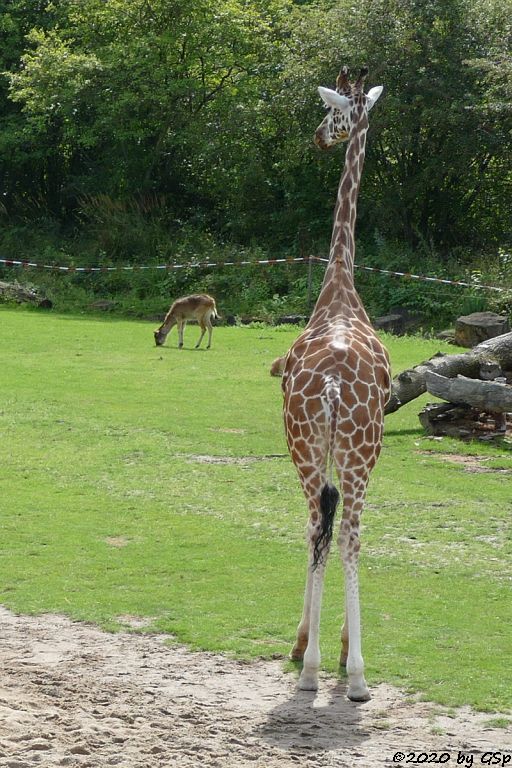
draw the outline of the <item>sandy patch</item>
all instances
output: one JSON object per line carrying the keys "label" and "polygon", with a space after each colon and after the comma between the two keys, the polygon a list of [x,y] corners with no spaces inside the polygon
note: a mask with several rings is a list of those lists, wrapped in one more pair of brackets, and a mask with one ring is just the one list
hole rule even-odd
{"label": "sandy patch", "polygon": [[116,548],[123,548],[129,544],[129,540],[125,537],[120,536],[118,537],[107,537],[104,541],[110,546]]}
{"label": "sandy patch", "polygon": [[288,458],[288,454],[269,454],[265,455],[253,455],[236,457],[228,456],[198,455],[186,455],[187,460],[191,462],[203,464],[216,464],[223,465],[227,464],[236,465],[247,465],[252,463],[284,458]]}
{"label": "sandy patch", "polygon": [[237,428],[209,428],[209,431],[220,432],[218,433],[237,434],[245,434],[246,430],[245,429]]}
{"label": "sandy patch", "polygon": [[442,453],[433,451],[418,451],[419,454],[438,458],[444,461],[461,466],[466,472],[473,473],[483,473],[506,474],[512,473],[512,469],[503,467],[491,467],[485,466],[485,463],[491,461],[494,457],[490,456],[486,456]]}
{"label": "sandy patch", "polygon": [[109,635],[90,625],[74,623],[61,616],[19,617],[0,607],[0,767],[5,768],[55,768],[61,766],[143,768],[285,768],[289,766],[343,768],[393,765],[393,755],[398,751],[436,751],[450,754],[449,766],[456,765],[459,751],[474,755],[474,765],[481,764],[480,754],[488,750],[504,752],[512,746],[512,728],[489,727],[491,716],[461,709],[449,717],[434,705],[417,702],[387,684],[372,688],[372,701],[357,705],[346,700],[344,684],[324,676],[318,694],[297,691],[294,676],[283,673],[281,661],[241,663],[211,653],[191,653],[183,648],[164,645],[166,637],[126,634]]}

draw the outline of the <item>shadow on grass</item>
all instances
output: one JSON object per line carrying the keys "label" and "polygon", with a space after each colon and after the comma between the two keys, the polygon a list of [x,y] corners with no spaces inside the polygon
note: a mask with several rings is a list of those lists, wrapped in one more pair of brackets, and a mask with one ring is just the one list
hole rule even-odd
{"label": "shadow on grass", "polygon": [[399,429],[395,430],[385,429],[384,434],[385,437],[394,436],[417,435],[418,437],[423,436],[426,434],[423,429],[419,428],[420,429],[409,428],[411,429]]}
{"label": "shadow on grass", "polygon": [[[108,324],[132,322],[142,323],[144,320],[140,318],[109,314],[88,313],[78,314],[60,312],[56,312],[49,315],[52,317],[63,321],[80,323],[87,322],[85,323],[92,322],[103,324]],[[43,313],[47,316],[47,311]]]}
{"label": "shadow on grass", "polygon": [[196,348],[195,346],[185,346],[180,349],[176,344],[176,346],[170,345],[163,345],[158,347],[153,344],[153,349],[161,351],[175,352],[184,353],[200,353],[211,352],[211,349],[208,349],[205,347]]}

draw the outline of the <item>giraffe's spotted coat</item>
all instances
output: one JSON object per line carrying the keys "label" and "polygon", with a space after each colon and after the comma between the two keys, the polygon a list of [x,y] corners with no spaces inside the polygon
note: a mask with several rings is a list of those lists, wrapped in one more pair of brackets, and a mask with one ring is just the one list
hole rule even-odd
{"label": "giraffe's spotted coat", "polygon": [[345,623],[342,629],[342,663],[346,662],[349,679],[349,697],[360,701],[370,696],[364,678],[361,650],[357,565],[360,546],[359,525],[368,479],[381,451],[385,405],[390,392],[390,372],[387,352],[374,331],[354,285],[354,269],[356,205],[364,159],[370,100],[362,90],[364,72],[353,86],[349,82],[346,70],[342,70],[337,81],[337,92],[345,98],[337,101],[347,109],[331,109],[316,131],[315,142],[322,149],[349,138],[336,204],[329,261],[318,300],[308,325],[290,349],[285,361],[282,382],[286,439],[308,504],[309,520],[307,531],[310,551],[303,612],[291,658],[303,660],[304,664],[299,684],[301,688],[317,688],[320,661],[319,624],[324,570],[330,544],[328,538],[322,542],[323,550],[317,563],[313,555],[322,530],[320,495],[334,468],[341,487],[342,515],[338,543],[345,573],[346,599]]}

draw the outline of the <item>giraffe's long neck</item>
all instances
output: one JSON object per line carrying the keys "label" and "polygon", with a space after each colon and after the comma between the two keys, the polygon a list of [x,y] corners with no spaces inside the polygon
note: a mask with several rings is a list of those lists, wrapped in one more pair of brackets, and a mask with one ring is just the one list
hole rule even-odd
{"label": "giraffe's long neck", "polygon": [[355,230],[357,202],[365,154],[366,135],[368,128],[367,114],[363,112],[360,119],[352,129],[346,152],[344,168],[341,176],[335,208],[329,259],[320,293],[311,317],[309,325],[314,324],[316,320],[322,322],[324,318],[341,315],[359,317],[369,323],[367,315],[354,285]]}

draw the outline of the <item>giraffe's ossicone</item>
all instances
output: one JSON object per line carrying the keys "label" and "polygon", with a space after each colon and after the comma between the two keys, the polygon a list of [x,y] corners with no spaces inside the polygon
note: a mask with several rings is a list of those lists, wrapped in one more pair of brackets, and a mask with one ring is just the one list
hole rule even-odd
{"label": "giraffe's ossicone", "polygon": [[367,70],[363,69],[355,83],[351,83],[344,68],[338,76],[336,91],[320,87],[319,92],[329,111],[317,129],[314,140],[319,148],[326,149],[342,141],[348,141],[335,209],[329,260],[318,299],[308,324],[287,353],[283,372],[284,418],[287,441],[308,505],[309,517],[307,535],[309,552],[303,611],[291,657],[304,662],[298,687],[309,690],[317,688],[320,663],[319,628],[325,565],[331,544],[333,524],[337,505],[341,500],[341,518],[338,543],[345,576],[345,620],[341,633],[342,649],[340,663],[347,668],[349,699],[364,700],[369,698],[362,659],[358,579],[359,527],[369,477],[381,450],[385,407],[390,392],[390,372],[387,352],[373,329],[354,284],[354,267],[356,207],[365,153],[368,113],[381,94],[382,87],[373,88],[365,95],[363,85]]}

